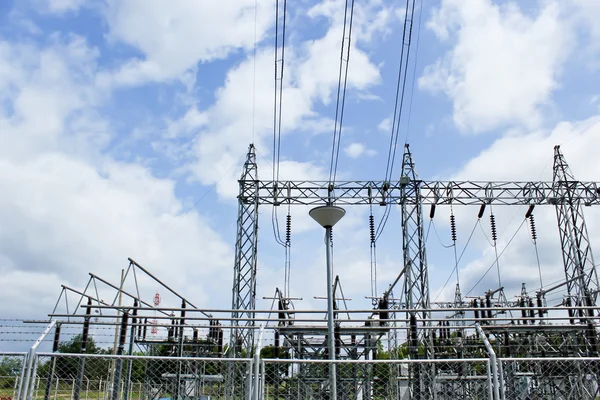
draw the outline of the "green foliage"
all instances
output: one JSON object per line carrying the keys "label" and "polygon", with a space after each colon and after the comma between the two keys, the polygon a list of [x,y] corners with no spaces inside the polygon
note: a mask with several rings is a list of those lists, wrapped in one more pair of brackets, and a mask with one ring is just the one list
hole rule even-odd
{"label": "green foliage", "polygon": [[12,357],[3,357],[0,361],[0,389],[9,389],[13,387],[15,383],[15,381],[21,370],[22,364],[22,360]]}
{"label": "green foliage", "polygon": [[[38,374],[43,377],[47,376],[52,368],[52,362],[55,361],[54,370],[54,375],[60,379],[72,379],[76,376],[80,363],[82,359],[78,357],[61,357],[59,356],[41,364],[38,368]],[[109,367],[110,361],[100,358],[86,358],[84,372],[86,377],[91,380],[96,380],[102,378],[107,378],[109,375]],[[81,354],[82,346],[82,335],[76,335],[69,340],[60,343],[58,348],[59,353],[68,354]],[[89,337],[87,341],[86,350],[84,354],[109,354],[109,351],[97,346],[92,337]]]}
{"label": "green foliage", "polygon": [[[81,354],[83,339],[82,335],[80,334],[71,338],[69,341],[60,343],[58,350],[60,353],[77,354]],[[89,336],[86,343],[86,349],[85,354],[107,354],[107,351],[97,346],[93,338]]]}
{"label": "green foliage", "polygon": [[[286,376],[288,367],[287,364],[270,363],[265,365],[266,373],[266,384],[275,384],[278,382],[282,382],[282,377]],[[276,350],[275,346],[266,346],[261,349],[260,354],[260,358],[271,359],[278,358],[283,359],[289,359],[290,357],[289,352],[285,352],[280,348],[278,357],[276,357],[275,350]]]}
{"label": "green foliage", "polygon": [[22,366],[22,360],[12,357],[3,357],[0,361],[0,376],[15,376],[19,374]]}

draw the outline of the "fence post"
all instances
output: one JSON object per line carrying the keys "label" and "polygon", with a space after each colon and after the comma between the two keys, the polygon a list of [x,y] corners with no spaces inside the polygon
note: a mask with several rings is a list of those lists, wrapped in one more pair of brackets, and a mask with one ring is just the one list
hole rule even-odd
{"label": "fence post", "polygon": [[496,356],[494,351],[487,337],[479,324],[476,324],[476,329],[483,341],[489,356],[491,365],[493,386],[493,392],[495,400],[500,400],[498,379],[497,362]]}
{"label": "fence post", "polygon": [[23,387],[24,380],[26,372],[27,359],[27,355],[25,354],[22,361],[21,366],[21,372],[19,377],[18,378],[18,389],[16,399],[21,399]]}
{"label": "fence post", "polygon": [[[36,351],[38,347],[58,321],[52,320],[34,344],[30,349],[27,358],[27,367],[24,375],[24,379],[21,396],[22,394],[21,400],[26,400],[31,397],[30,394],[34,386],[30,383],[32,377],[35,363],[36,355]],[[35,377],[33,377],[33,383],[35,383]]]}
{"label": "fence post", "polygon": [[505,400],[505,390],[504,381],[503,364],[501,359],[499,360],[498,361],[498,372],[500,379],[499,377],[500,393],[500,398],[501,400]]}
{"label": "fence post", "polygon": [[[255,375],[253,391],[254,393],[253,400],[259,400],[260,376],[260,355],[263,332],[264,332],[264,327],[261,323],[258,339],[258,343],[255,347],[255,358],[254,363]],[[263,368],[263,373],[265,372]]]}

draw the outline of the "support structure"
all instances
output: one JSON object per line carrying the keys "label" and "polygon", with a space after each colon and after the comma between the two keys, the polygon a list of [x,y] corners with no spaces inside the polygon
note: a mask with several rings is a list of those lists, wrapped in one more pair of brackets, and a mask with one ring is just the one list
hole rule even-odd
{"label": "support structure", "polygon": [[[556,205],[556,209],[568,295],[575,306],[595,306],[599,288],[598,277],[594,262],[587,229],[583,213],[583,205],[577,201],[577,192],[582,183],[575,179],[565,159],[560,150],[560,146],[554,146],[554,159],[553,178],[554,190],[558,199],[563,200]],[[594,310],[589,310],[592,314]]]}
{"label": "support structure", "polygon": [[[233,351],[233,356],[240,356],[243,348],[250,355],[254,340],[253,321],[255,312],[257,251],[258,225],[258,188],[259,184],[257,170],[255,150],[254,145],[250,144],[242,175],[239,181],[240,193],[238,197],[238,213],[234,268],[232,303],[232,323],[237,327],[231,331],[230,347]],[[234,318],[244,318],[248,320],[240,322]]]}
{"label": "support structure", "polygon": [[[407,309],[424,311],[418,312],[412,311],[406,315],[409,320],[408,339],[409,358],[413,359],[420,358],[419,349],[423,348],[423,358],[432,359],[434,350],[429,331],[425,329],[419,329],[418,325],[430,326],[430,308],[429,285],[423,226],[423,212],[419,186],[408,185],[410,181],[415,183],[418,179],[409,146],[407,143],[404,150],[402,166],[402,175],[400,179],[401,195],[401,219],[403,239],[404,283],[404,295]],[[413,398],[433,398],[432,388],[433,376],[431,368],[417,364],[409,367],[410,379],[409,387]],[[409,197],[412,201],[408,202]]]}
{"label": "support structure", "polygon": [[[600,185],[596,182],[583,182],[575,181],[557,147],[555,162],[555,177],[553,182],[523,181],[502,182],[484,181],[426,181],[418,179],[409,147],[405,146],[401,178],[397,181],[337,181],[333,185],[325,181],[258,181],[254,146],[250,145],[240,183],[238,223],[234,271],[232,317],[249,319],[243,322],[234,322],[231,343],[234,354],[239,355],[242,348],[250,350],[252,343],[252,329],[244,328],[252,324],[253,312],[255,304],[258,210],[259,205],[320,205],[324,204],[349,205],[400,205],[402,209],[404,266],[396,282],[403,276],[406,307],[412,309],[430,309],[425,246],[423,235],[423,207],[433,207],[447,205],[523,205],[532,208],[538,206],[556,206],[558,214],[564,253],[566,275],[571,295],[578,298],[578,304],[586,304],[583,299],[589,294],[589,304],[595,304],[598,286],[582,211],[582,205],[600,205]],[[413,314],[415,318],[428,319],[427,312]],[[434,356],[426,345],[426,357]],[[586,275],[581,279],[573,279],[581,274],[583,270]],[[418,341],[422,341],[424,337],[418,333]]]}

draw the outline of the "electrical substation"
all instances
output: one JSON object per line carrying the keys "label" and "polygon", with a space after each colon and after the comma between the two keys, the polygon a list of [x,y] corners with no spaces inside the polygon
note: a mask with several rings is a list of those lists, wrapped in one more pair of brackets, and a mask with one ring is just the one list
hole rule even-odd
{"label": "electrical substation", "polygon": [[[223,296],[223,308],[207,309],[197,306],[164,279],[169,270],[151,271],[130,258],[117,282],[91,273],[84,289],[62,286],[56,305],[45,321],[23,321],[45,329],[28,354],[5,353],[19,360],[22,379],[14,381],[14,398],[51,400],[56,398],[124,400],[153,399],[518,399],[600,399],[600,367],[598,328],[600,287],[583,209],[600,205],[600,183],[576,180],[559,145],[554,148],[552,181],[444,181],[420,179],[409,143],[398,144],[404,86],[408,72],[415,1],[407,2],[393,126],[385,179],[369,181],[343,181],[336,179],[351,41],[343,39],[339,86],[329,181],[289,181],[279,179],[286,1],[277,0],[275,42],[275,100],[272,179],[260,180],[256,148],[250,143],[240,175],[231,298]],[[522,210],[523,225],[528,227],[541,283],[545,267],[540,263],[535,211],[547,207],[555,210],[565,276],[560,281],[534,288],[523,286],[517,294],[502,286],[501,257],[495,210],[505,207]],[[369,243],[371,255],[371,290],[364,294],[372,303],[369,309],[352,309],[343,291],[344,268],[332,269],[336,224],[350,208],[368,208]],[[326,306],[304,308],[302,299],[290,294],[290,257],[294,235],[291,210],[296,206],[310,210],[305,217],[323,228],[327,282],[317,283],[327,289]],[[460,208],[477,217],[478,226],[486,226],[494,253],[497,285],[467,297],[461,289],[457,248],[457,217],[453,211]],[[450,210],[449,227],[455,255],[444,268],[455,273],[453,301],[432,301],[427,258],[428,225],[440,209]],[[274,237],[284,250],[281,255],[284,287],[268,288],[272,296],[257,292],[260,235],[271,235],[270,228],[259,231],[259,210],[272,215]],[[377,225],[372,209],[383,209],[385,222],[392,210],[399,211],[401,235],[397,239],[395,278],[377,290],[377,241],[385,223]],[[99,331],[107,337],[104,348],[90,354],[90,336]],[[143,278],[158,288],[153,298],[141,296],[138,281]],[[353,2],[347,2],[343,38],[350,38]],[[64,339],[78,338],[76,351],[62,352]],[[53,343],[52,352],[43,352],[36,347],[46,339]],[[258,295],[273,304],[271,308],[257,309]],[[287,211],[281,236],[277,211]],[[401,154],[400,171],[393,172],[397,149]],[[550,295],[559,293],[561,301],[549,301]]]}
{"label": "electrical substation", "polygon": [[[92,273],[83,291],[63,286],[54,311],[49,314],[56,349],[65,326],[80,330],[85,345],[91,328],[107,326],[117,332],[113,349],[115,357],[142,352],[140,358],[165,357],[164,372],[145,383],[148,394],[165,391],[178,398],[193,397],[202,390],[195,387],[198,383],[224,385],[223,398],[246,398],[252,385],[248,380],[252,372],[238,373],[227,363],[215,373],[200,373],[193,360],[251,360],[260,353],[262,338],[272,338],[268,359],[282,361],[262,373],[272,373],[268,386],[271,398],[322,398],[330,397],[334,379],[337,398],[486,398],[491,388],[488,376],[502,381],[502,398],[596,398],[598,394],[598,281],[582,208],[600,204],[600,188],[597,183],[576,181],[558,145],[554,150],[553,182],[452,182],[419,180],[409,145],[404,146],[401,178],[397,181],[296,182],[258,180],[255,150],[251,144],[239,183],[238,218],[231,309],[202,310],[131,258],[120,282],[113,283]],[[374,298],[371,310],[352,310],[347,307],[342,288],[343,275],[330,278],[329,309],[302,309],[300,300],[289,297],[287,288],[275,288],[272,309],[256,310],[258,211],[261,207],[309,206],[325,214],[313,217],[328,227],[326,238],[334,237],[331,228],[344,214],[340,210],[329,223],[329,206],[337,209],[392,205],[400,208],[402,232],[402,263],[396,279]],[[457,280],[454,301],[432,303],[430,297],[424,224],[434,218],[438,207],[470,207],[479,219],[489,219],[491,239],[497,241],[493,206],[522,206],[534,245],[537,237],[534,216],[539,207],[555,207],[563,253],[564,281],[529,293],[524,284],[514,301],[501,285],[468,299],[463,296]],[[125,280],[138,281],[142,276],[149,277],[161,290],[179,300],[181,307],[161,307],[158,293],[154,299],[142,299],[136,289],[131,292],[123,289]],[[126,381],[131,378],[132,362],[118,358],[110,379]],[[547,304],[547,295],[561,288],[567,289],[561,304]],[[289,249],[292,236],[290,215],[286,217],[285,246]],[[114,297],[105,301],[98,296],[99,287],[112,289]],[[370,241],[376,241],[373,217],[369,215]],[[456,240],[456,218],[452,213],[450,220],[452,239]],[[486,366],[486,360],[492,353],[496,360],[511,360]],[[387,358],[382,365],[379,360],[384,342]],[[557,360],[555,364],[538,364],[535,360]],[[110,399],[123,397],[116,388]],[[327,360],[329,368],[315,368]],[[191,361],[170,364],[174,359]],[[79,362],[81,374],[86,364]],[[317,364],[292,364],[305,361]],[[387,367],[382,378],[381,366]]]}

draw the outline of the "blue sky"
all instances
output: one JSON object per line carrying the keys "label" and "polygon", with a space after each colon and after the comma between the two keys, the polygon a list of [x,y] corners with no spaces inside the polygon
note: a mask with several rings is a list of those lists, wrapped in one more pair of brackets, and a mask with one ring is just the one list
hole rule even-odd
{"label": "blue sky", "polygon": [[[116,282],[130,255],[200,305],[229,308],[235,234],[237,182],[249,142],[257,145],[260,178],[271,179],[273,112],[274,2],[270,0],[178,1],[129,1],[31,0],[0,3],[0,233],[0,270],[5,288],[0,295],[0,317],[40,317],[50,311],[63,283],[81,289],[91,271]],[[600,143],[600,32],[593,18],[600,13],[599,3],[587,0],[500,2],[485,0],[417,1],[406,102],[400,132],[400,147],[408,137],[421,179],[550,180],[553,145],[560,144],[577,177],[583,180],[599,179],[600,165],[595,150]],[[338,0],[315,1],[303,0],[289,3],[283,105],[281,178],[286,179],[325,179],[329,170],[344,4]],[[357,2],[350,57],[349,82],[338,172],[339,180],[384,179],[402,31],[404,1],[369,0]],[[367,209],[352,209],[336,230],[335,246],[336,268],[355,308],[369,307],[370,279]],[[304,308],[322,306],[311,297],[325,294],[321,233],[303,208],[293,210],[292,295],[304,297]],[[441,240],[431,232],[428,243],[432,298],[451,300],[454,281],[441,290],[454,265],[453,250],[442,247],[450,243],[447,209],[439,210],[434,223]],[[539,287],[534,250],[525,226],[499,260],[505,283],[515,295],[523,282]],[[283,285],[283,250],[273,239],[270,208],[261,210],[258,297],[267,296]],[[495,257],[483,232],[490,232],[486,218],[473,237],[459,266],[464,293],[479,279]],[[395,209],[378,244],[379,288],[384,289],[401,269],[399,215]],[[554,209],[538,211],[539,244],[545,279],[552,282],[562,277]],[[494,208],[499,223],[500,249],[514,233],[526,210]],[[476,209],[454,209],[458,223],[458,250],[462,249],[476,221]],[[592,243],[600,236],[600,214],[586,209]],[[498,284],[490,273],[471,294],[480,294]],[[142,289],[151,297],[157,287],[145,282]],[[398,149],[396,177],[399,169],[402,147]],[[374,209],[377,222],[384,210]],[[16,300],[19,307],[4,306]]]}

